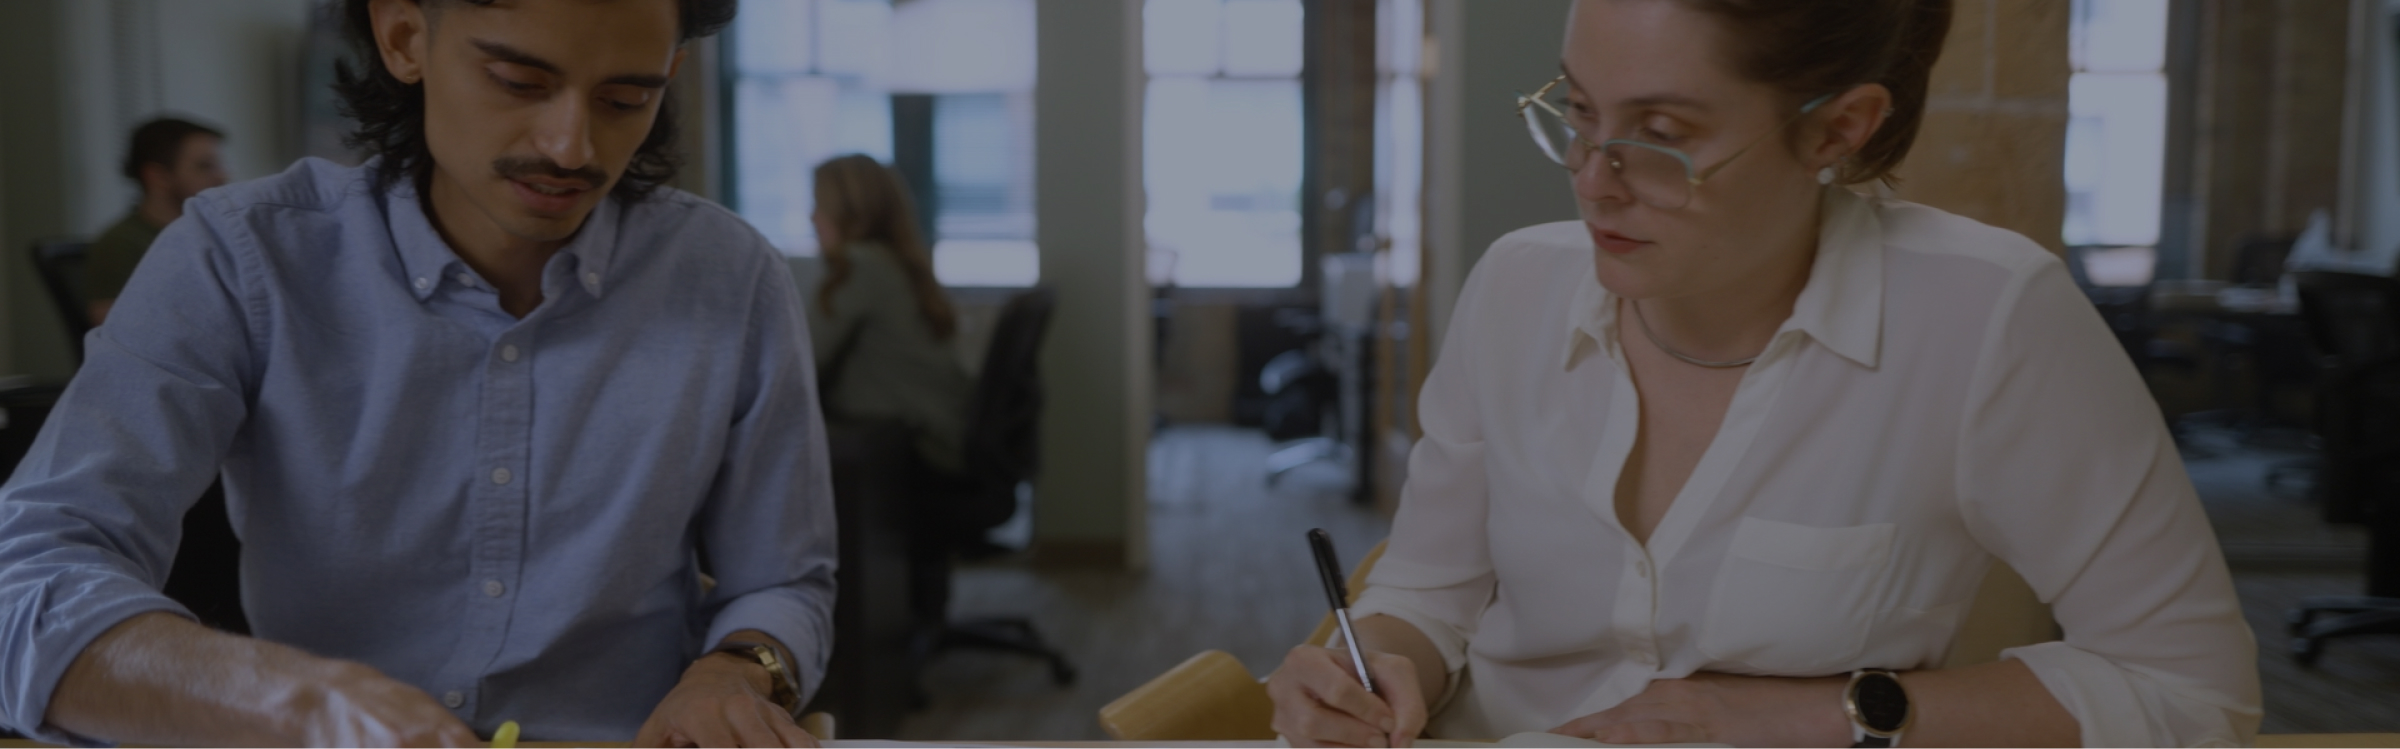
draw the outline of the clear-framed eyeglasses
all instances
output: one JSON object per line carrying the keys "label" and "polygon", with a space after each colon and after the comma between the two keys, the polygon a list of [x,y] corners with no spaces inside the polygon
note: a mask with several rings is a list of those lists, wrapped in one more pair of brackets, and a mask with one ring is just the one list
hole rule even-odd
{"label": "clear-framed eyeglasses", "polygon": [[1594,143],[1578,130],[1549,97],[1567,79],[1562,74],[1530,95],[1520,94],[1515,107],[1520,118],[1524,120],[1537,146],[1554,162],[1574,173],[1582,169],[1595,151],[1601,154],[1604,164],[1638,202],[1661,209],[1674,210],[1688,206],[1697,188],[1747,151],[1833,98],[1831,93],[1805,103],[1798,112],[1709,167],[1699,168],[1690,155],[1678,149],[1633,139],[1617,138]]}

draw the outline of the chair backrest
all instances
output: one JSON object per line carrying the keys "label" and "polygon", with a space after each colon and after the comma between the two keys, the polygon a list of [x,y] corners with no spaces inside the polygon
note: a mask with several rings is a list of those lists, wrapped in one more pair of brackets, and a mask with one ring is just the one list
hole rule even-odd
{"label": "chair backrest", "polygon": [[2400,363],[2400,279],[2351,273],[2305,271],[2293,273],[2301,302],[2301,313],[2320,352],[2335,359],[2341,367],[2358,368]]}
{"label": "chair backrest", "polygon": [[1044,400],[1037,361],[1055,303],[1054,293],[1046,288],[1035,288],[1012,297],[1002,309],[987,348],[963,437],[967,473],[976,478],[1008,481],[1012,483],[1032,477],[1039,469],[1039,416]]}
{"label": "chair backrest", "polygon": [[2295,244],[2295,239],[2290,236],[2259,235],[2245,238],[2236,248],[2233,266],[2230,270],[2230,280],[2236,285],[2273,285],[2284,275],[2286,262]]}
{"label": "chair backrest", "polygon": [[88,300],[84,299],[82,290],[89,243],[84,241],[48,240],[34,243],[31,248],[31,255],[42,283],[52,300],[65,328],[76,362],[83,359],[83,339],[93,326],[89,311]]}
{"label": "chair backrest", "polygon": [[990,339],[962,437],[962,496],[949,522],[958,528],[969,530],[996,527],[1016,513],[1016,486],[1039,472],[1039,421],[1044,399],[1037,361],[1056,299],[1052,290],[1038,287],[1012,297],[1003,308]]}

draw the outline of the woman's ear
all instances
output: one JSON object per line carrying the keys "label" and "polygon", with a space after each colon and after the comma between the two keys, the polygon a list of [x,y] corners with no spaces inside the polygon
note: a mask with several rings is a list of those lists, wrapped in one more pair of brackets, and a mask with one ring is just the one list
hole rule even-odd
{"label": "woman's ear", "polygon": [[370,11],[373,32],[383,63],[390,74],[405,84],[417,84],[423,81],[429,23],[421,3],[413,0],[371,0]]}
{"label": "woman's ear", "polygon": [[1861,149],[1888,118],[1891,111],[1892,99],[1889,89],[1880,84],[1864,84],[1837,95],[1817,108],[1821,124],[1818,136],[1807,154],[1813,169],[1833,166]]}

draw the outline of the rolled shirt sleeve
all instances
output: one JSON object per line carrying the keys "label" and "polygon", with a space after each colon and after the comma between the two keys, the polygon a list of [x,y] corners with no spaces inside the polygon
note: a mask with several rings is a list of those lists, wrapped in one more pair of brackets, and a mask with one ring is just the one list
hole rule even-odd
{"label": "rolled shirt sleeve", "polygon": [[1418,400],[1422,434],[1411,450],[1408,474],[1386,552],[1368,575],[1367,586],[1351,609],[1353,619],[1374,615],[1389,615],[1410,623],[1430,639],[1453,678],[1443,701],[1456,692],[1458,672],[1466,665],[1468,643],[1496,585],[1486,529],[1489,500],[1473,367],[1483,358],[1468,350],[1480,341],[1473,335],[1475,307],[1484,296],[1484,265],[1479,265],[1461,296],[1438,361],[1429,373]]}
{"label": "rolled shirt sleeve", "polygon": [[[182,517],[212,481],[230,441],[248,413],[244,395],[252,333],[245,316],[241,264],[202,216],[187,216],[165,230],[127,289],[147,303],[122,306],[88,338],[88,357],[0,496],[0,697],[0,720],[38,740],[63,743],[74,738],[43,723],[54,691],[70,664],[102,633],[131,616],[158,610],[190,617],[188,610],[160,593],[180,540]],[[192,201],[195,214],[217,209],[205,198]]]}
{"label": "rolled shirt sleeve", "polygon": [[769,634],[789,649],[804,703],[822,681],[833,635],[831,613],[835,599],[836,525],[823,425],[818,406],[808,330],[789,271],[779,259],[762,253],[748,348],[749,372],[718,478],[707,495],[701,519],[704,547],[718,583],[705,606],[714,610],[705,645],[712,646],[738,630],[753,629]]}
{"label": "rolled shirt sleeve", "polygon": [[2003,651],[2003,657],[2022,661],[2079,722],[2085,746],[2247,745],[2261,720],[2255,639],[2245,623],[2220,549],[2153,401],[2105,328],[2056,262],[2044,257],[2042,265],[2017,275],[2013,309],[1993,317],[1965,413],[1959,495],[1970,534],[2020,573],[2053,609],[2065,640]]}

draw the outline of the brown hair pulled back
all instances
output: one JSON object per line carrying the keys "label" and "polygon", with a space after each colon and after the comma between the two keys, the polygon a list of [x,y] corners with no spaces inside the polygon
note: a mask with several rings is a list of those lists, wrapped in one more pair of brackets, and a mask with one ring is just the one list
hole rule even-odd
{"label": "brown hair pulled back", "polygon": [[1880,83],[1892,93],[1891,114],[1865,144],[1838,167],[1838,183],[1848,184],[1878,179],[1897,180],[1892,171],[1904,160],[1922,124],[1928,96],[1930,74],[1947,37],[1953,10],[1953,0],[1682,0],[1726,22],[1736,69],[1745,77],[1783,89],[1799,102],[1866,83]]}
{"label": "brown hair pulled back", "polygon": [[[852,154],[829,159],[814,169],[815,209],[832,223],[839,242],[871,242],[884,246],[899,262],[922,315],[937,339],[949,339],[956,328],[955,310],[932,270],[929,250],[921,237],[909,192],[900,174],[866,155]],[[841,246],[822,249],[825,269],[816,297],[822,313],[834,314],[833,295],[851,276],[852,260]]]}

